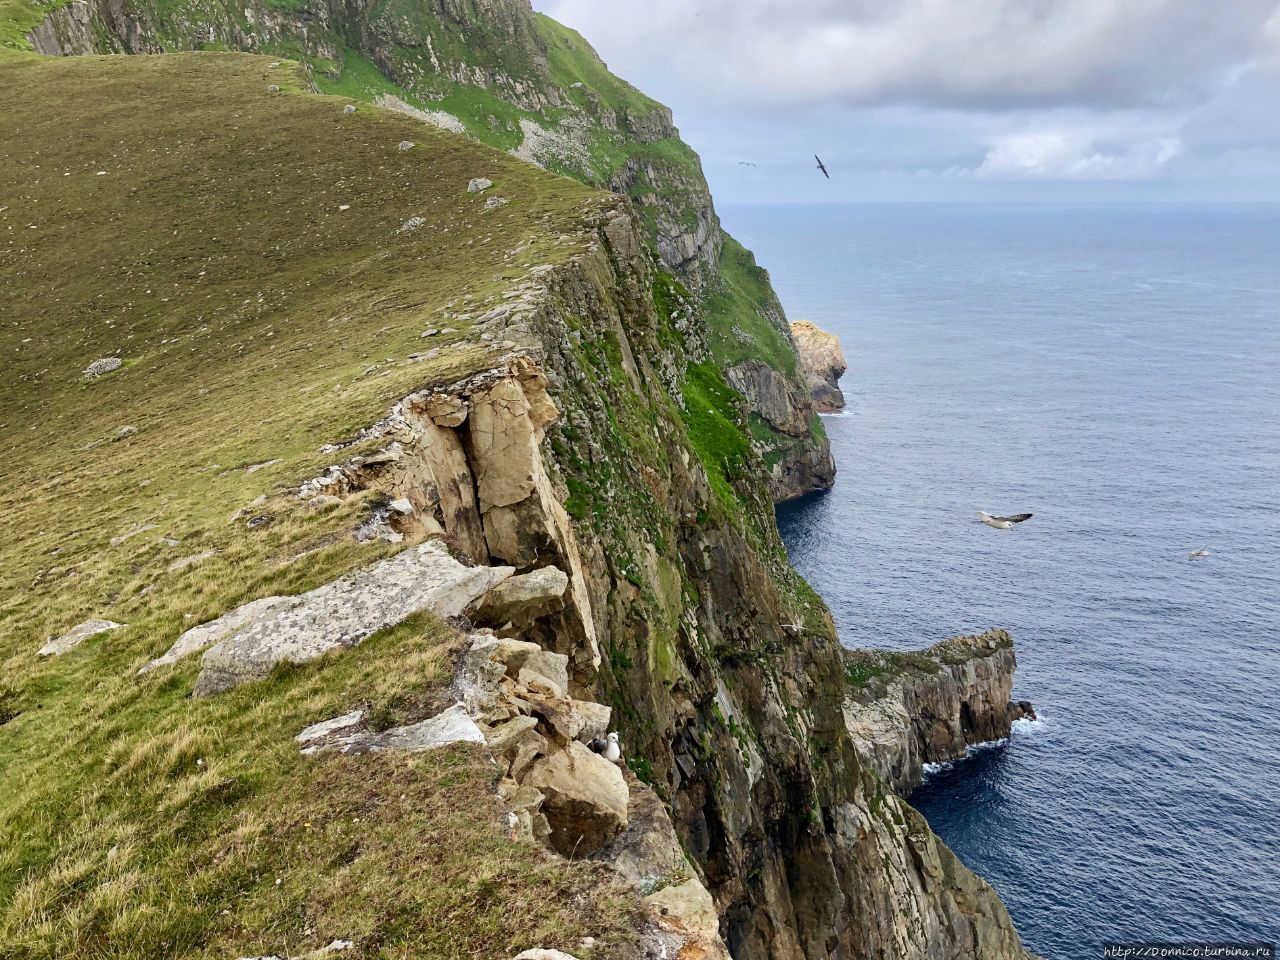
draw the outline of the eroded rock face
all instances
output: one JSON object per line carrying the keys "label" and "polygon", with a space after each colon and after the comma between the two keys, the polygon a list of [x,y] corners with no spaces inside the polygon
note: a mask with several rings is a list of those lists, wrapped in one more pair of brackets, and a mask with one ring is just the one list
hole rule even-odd
{"label": "eroded rock face", "polygon": [[814,409],[819,413],[833,413],[845,409],[845,399],[838,382],[848,368],[838,337],[805,320],[791,322],[791,331],[806,379],[809,385]]}
{"label": "eroded rock face", "polygon": [[954,638],[916,654],[897,654],[881,651],[851,651],[848,656],[852,676],[867,678],[852,689],[845,705],[845,721],[864,762],[904,797],[922,781],[924,764],[963,758],[967,747],[1008,737],[1014,719],[1035,718],[1031,704],[1010,702],[1016,659],[1011,639],[1005,631],[995,630],[978,636]]}
{"label": "eroded rock face", "polygon": [[542,811],[551,827],[550,846],[566,857],[588,856],[624,830],[627,824],[628,789],[618,766],[604,759],[575,740],[565,748],[537,761],[525,781],[544,795]]}
{"label": "eroded rock face", "polygon": [[788,381],[763,361],[749,360],[730,368],[726,373],[729,383],[747,399],[752,409],[778,430],[791,436],[798,437],[806,435],[809,431],[811,412],[808,405],[796,395]]}
{"label": "eroded rock face", "polygon": [[276,609],[205,651],[195,695],[207,696],[268,675],[277,664],[308,662],[332,650],[355,645],[381,629],[395,625],[414,613],[428,610],[443,618],[456,616],[479,597],[515,572],[512,567],[466,567],[453,559],[439,542],[431,541],[343,577],[299,597],[283,608]]}

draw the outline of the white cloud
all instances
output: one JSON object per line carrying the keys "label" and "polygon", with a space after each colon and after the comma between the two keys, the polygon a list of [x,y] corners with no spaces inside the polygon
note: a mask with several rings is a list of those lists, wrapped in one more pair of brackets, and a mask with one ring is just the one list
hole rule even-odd
{"label": "white cloud", "polygon": [[975,177],[989,179],[1082,180],[1132,180],[1149,178],[1182,153],[1185,146],[1178,137],[1168,137],[1139,141],[1108,149],[1100,147],[1088,137],[1057,132],[1016,133],[1006,137],[992,147],[981,164],[974,172]]}

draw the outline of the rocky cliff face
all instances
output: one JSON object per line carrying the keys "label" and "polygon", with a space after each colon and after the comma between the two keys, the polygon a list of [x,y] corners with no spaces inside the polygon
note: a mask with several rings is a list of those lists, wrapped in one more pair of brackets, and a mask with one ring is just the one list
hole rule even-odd
{"label": "rocky cliff face", "polygon": [[792,321],[791,329],[814,408],[819,413],[832,413],[842,411],[845,406],[845,399],[838,382],[847,370],[847,363],[837,337],[806,320]]}
{"label": "rocky cliff face", "polygon": [[[640,210],[649,240],[663,262],[692,293],[696,310],[719,335],[711,339],[712,354],[725,370],[738,360],[744,336],[757,361],[772,370],[771,377],[745,376],[746,385],[763,384],[763,392],[745,392],[747,408],[760,418],[755,440],[774,468],[773,489],[779,501],[831,486],[836,469],[795,358],[780,306],[764,274],[744,293],[725,254],[726,241],[697,155],[680,139],[669,110],[613,76],[582,36],[533,12],[528,0],[433,0],[427,3],[318,0],[290,9],[262,0],[244,3],[159,3],[154,0],[79,0],[54,8],[28,38],[37,51],[48,54],[145,53],[192,49],[235,49],[304,59],[319,90],[375,101],[470,136],[552,170],[629,197]],[[757,331],[768,343],[751,343],[752,329],[763,322],[777,329]]]}
{"label": "rocky cliff face", "polygon": [[847,651],[846,662],[850,684],[845,706],[845,721],[864,762],[904,797],[922,781],[923,765],[964,757],[967,747],[1008,737],[1013,720],[1036,717],[1028,702],[1010,701],[1016,661],[1012,640],[1004,630],[993,630],[978,636],[957,637],[918,653],[896,653],[885,651]]}
{"label": "rocky cliff face", "polygon": [[[422,505],[448,535],[484,560],[525,570],[554,563],[575,583],[564,611],[522,635],[567,658],[571,691],[611,703],[635,772],[661,798],[703,884],[715,902],[724,939],[737,960],[880,956],[1023,958],[1018,938],[993,891],[961,866],[915,813],[861,761],[845,721],[846,669],[828,614],[787,564],[773,523],[764,465],[753,456],[745,422],[715,365],[678,282],[647,261],[642,232],[621,207],[600,212],[595,251],[570,267],[529,278],[485,324],[485,335],[513,343],[526,364],[416,398],[406,408],[423,410],[433,427],[397,438],[406,454],[360,481]],[[459,510],[429,506],[436,498],[461,468],[476,480],[478,499]],[[454,462],[444,478],[405,464]],[[481,450],[504,450],[502,457],[476,457]],[[430,453],[438,444],[460,455]]]}
{"label": "rocky cliff face", "polygon": [[[1026,954],[995,892],[963,866],[861,758],[846,721],[847,669],[828,611],[788,564],[773,518],[769,450],[756,429],[764,414],[746,410],[727,382],[697,295],[672,272],[670,260],[650,255],[651,224],[627,202],[603,194],[581,212],[590,243],[571,262],[532,268],[488,300],[472,296],[448,305],[449,319],[465,313],[470,345],[498,354],[486,368],[459,379],[432,378],[355,437],[332,437],[333,468],[320,477],[300,478],[290,497],[377,503],[369,535],[384,539],[438,537],[471,563],[503,569],[503,584],[554,566],[566,579],[562,602],[525,625],[509,621],[521,639],[562,660],[563,687],[553,699],[606,703],[623,734],[632,773],[663,804],[698,882],[714,903],[720,934],[736,960],[902,957],[906,960],[1023,960]],[[783,428],[799,428],[765,374],[750,388]],[[563,781],[552,769],[532,785],[544,798]],[[228,646],[205,664],[226,677]],[[345,629],[328,649],[339,652],[353,641]],[[697,891],[679,883],[684,896],[696,908]],[[257,633],[247,659],[261,662]],[[510,82],[532,96],[515,70]]]}

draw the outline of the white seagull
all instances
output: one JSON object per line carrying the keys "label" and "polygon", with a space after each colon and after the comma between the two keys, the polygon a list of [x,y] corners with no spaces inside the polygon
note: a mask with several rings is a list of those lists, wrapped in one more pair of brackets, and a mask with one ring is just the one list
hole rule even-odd
{"label": "white seagull", "polygon": [[596,738],[589,742],[588,746],[594,752],[601,755],[605,759],[616,764],[621,758],[621,753],[619,743],[619,734],[611,731],[606,738]]}
{"label": "white seagull", "polygon": [[978,516],[981,522],[996,529],[1006,530],[1011,529],[1016,525],[1032,518],[1033,515],[1029,513],[1000,517],[992,516],[983,511],[978,511]]}
{"label": "white seagull", "polygon": [[1205,548],[1201,548],[1191,552],[1188,556],[1188,559],[1193,560],[1210,557],[1211,555],[1209,550]]}

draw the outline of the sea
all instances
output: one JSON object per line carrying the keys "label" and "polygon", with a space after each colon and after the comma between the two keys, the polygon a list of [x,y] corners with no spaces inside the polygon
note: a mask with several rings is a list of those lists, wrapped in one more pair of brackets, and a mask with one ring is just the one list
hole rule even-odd
{"label": "sea", "polygon": [[[828,602],[846,646],[914,650],[954,635],[1003,626],[1015,636],[1018,660],[1015,697],[1033,701],[1041,719],[932,772],[910,800],[963,861],[997,888],[1028,948],[1050,960],[1096,960],[1107,942],[1277,942],[1280,925],[1280,207],[1236,205],[901,205],[733,207],[722,211],[726,224],[767,266],[791,318],[806,318],[839,335],[850,367],[843,380],[848,412],[823,418],[840,470],[834,490],[779,509],[780,527],[794,563]],[[977,523],[975,511],[1035,516],[1008,533]]]}

